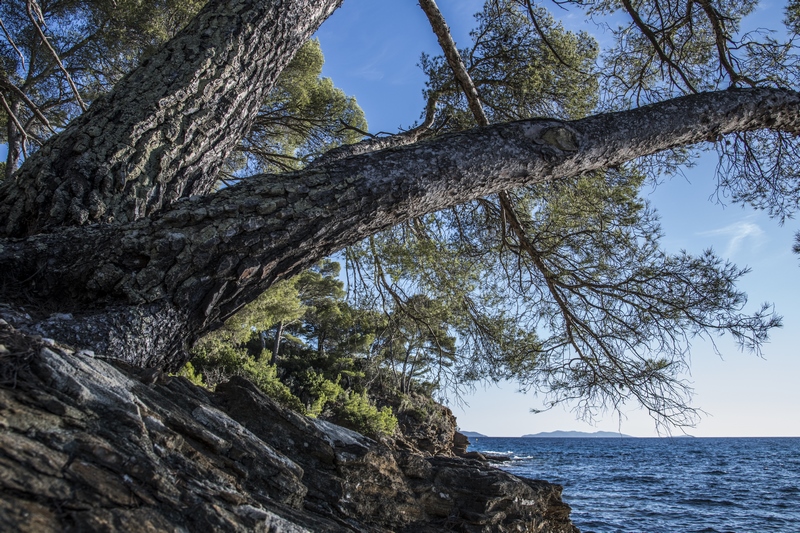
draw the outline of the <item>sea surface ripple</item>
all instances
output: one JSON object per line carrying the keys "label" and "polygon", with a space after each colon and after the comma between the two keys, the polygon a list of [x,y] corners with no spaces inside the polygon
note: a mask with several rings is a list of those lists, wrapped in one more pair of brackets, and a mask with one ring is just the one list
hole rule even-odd
{"label": "sea surface ripple", "polygon": [[470,450],[510,455],[514,460],[500,465],[503,469],[520,476],[547,480],[564,486],[563,498],[572,508],[572,521],[585,533],[649,533],[672,532],[701,533],[800,533],[800,438],[480,438],[471,438]]}

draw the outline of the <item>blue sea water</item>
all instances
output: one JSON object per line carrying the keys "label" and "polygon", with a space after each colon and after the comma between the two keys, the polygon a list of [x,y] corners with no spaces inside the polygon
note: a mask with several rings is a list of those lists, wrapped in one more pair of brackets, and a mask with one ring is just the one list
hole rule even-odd
{"label": "blue sea water", "polygon": [[510,455],[514,460],[500,465],[503,469],[520,476],[547,480],[564,486],[562,497],[572,508],[572,521],[585,533],[659,533],[663,532],[710,533],[800,533],[800,438],[482,438],[471,438],[470,450]]}

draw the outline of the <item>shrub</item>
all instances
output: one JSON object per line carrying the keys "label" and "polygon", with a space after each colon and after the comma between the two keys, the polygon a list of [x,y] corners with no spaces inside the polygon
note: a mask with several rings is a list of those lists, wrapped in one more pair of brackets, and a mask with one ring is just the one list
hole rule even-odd
{"label": "shrub", "polygon": [[393,435],[398,425],[397,419],[394,415],[391,408],[387,406],[380,409],[373,405],[365,393],[359,393],[348,391],[343,402],[336,411],[337,422],[345,426],[370,436],[376,437]]}
{"label": "shrub", "polygon": [[345,392],[343,388],[339,385],[338,380],[335,382],[327,379],[322,375],[309,369],[301,374],[304,384],[304,388],[310,401],[307,405],[306,415],[313,417],[317,417],[324,413],[326,408],[338,401],[344,396]]}
{"label": "shrub", "polygon": [[241,368],[246,378],[248,378],[268,396],[283,405],[300,413],[305,413],[305,409],[300,399],[293,395],[290,389],[278,379],[276,366],[269,364],[268,359],[263,356],[258,360],[252,357],[245,357]]}
{"label": "shrub", "polygon": [[184,377],[194,384],[200,387],[208,388],[207,384],[204,382],[202,374],[196,371],[194,367],[191,362],[187,362],[175,375],[179,376]]}

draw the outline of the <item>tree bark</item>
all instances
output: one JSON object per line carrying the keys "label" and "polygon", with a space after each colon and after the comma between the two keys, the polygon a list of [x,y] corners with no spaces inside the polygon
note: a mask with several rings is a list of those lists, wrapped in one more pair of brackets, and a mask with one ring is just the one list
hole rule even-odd
{"label": "tree bark", "polygon": [[19,130],[12,117],[19,117],[22,104],[18,99],[13,99],[9,106],[10,115],[7,120],[6,131],[7,156],[6,160],[5,177],[6,180],[11,180],[17,168],[22,157],[22,146],[24,133]]}
{"label": "tree bark", "polygon": [[277,326],[274,341],[274,346],[270,364],[273,365],[277,364],[282,337],[285,324],[283,320],[280,320]]}
{"label": "tree bark", "polygon": [[44,313],[63,313],[38,325],[43,333],[56,331],[62,340],[108,352],[109,348],[132,364],[176,368],[186,360],[186,348],[278,280],[289,277],[326,256],[379,231],[418,216],[518,186],[617,165],[658,151],[708,140],[732,132],[767,128],[800,133],[800,92],[774,89],[745,89],[692,95],[629,111],[595,116],[576,121],[526,120],[447,135],[410,146],[346,158],[321,167],[279,175],[260,175],[208,196],[185,199],[160,215],[127,224],[66,228],[24,239],[0,239],[0,267],[3,299],[18,304],[34,301]]}
{"label": "tree bark", "polygon": [[213,188],[218,172],[230,153],[249,129],[263,98],[298,48],[340,4],[343,0],[211,0],[183,31],[116,85],[112,92],[100,98],[83,114],[26,161],[13,180],[7,180],[0,191],[0,236],[25,236],[63,225],[82,225],[99,222],[127,223],[152,214],[184,197],[206,194]]}

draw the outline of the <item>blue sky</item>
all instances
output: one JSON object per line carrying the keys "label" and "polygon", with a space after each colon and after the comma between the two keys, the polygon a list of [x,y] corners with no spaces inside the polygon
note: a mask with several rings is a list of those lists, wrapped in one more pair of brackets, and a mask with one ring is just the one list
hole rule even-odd
{"label": "blue sky", "polygon": [[[660,213],[665,235],[662,246],[673,253],[683,249],[696,253],[710,247],[722,256],[753,270],[739,286],[749,294],[751,310],[766,301],[775,303],[777,311],[784,316],[784,328],[774,333],[761,358],[741,352],[726,338],[716,340],[721,358],[710,343],[699,340],[693,343],[691,381],[696,392],[693,404],[708,413],[690,433],[699,436],[800,436],[800,387],[797,382],[800,377],[800,289],[797,282],[800,271],[800,257],[791,253],[793,237],[800,225],[791,219],[782,227],[763,213],[733,205],[721,205],[713,200],[715,159],[711,153],[681,176],[644,193]],[[327,60],[323,72],[348,94],[355,96],[366,114],[372,132],[393,132],[418,120],[424,105],[422,94],[424,78],[417,64],[423,51],[437,55],[439,47],[419,6],[412,0],[347,0],[317,33]],[[560,429],[587,431],[606,430],[641,436],[656,435],[653,421],[633,404],[621,416],[609,412],[591,424],[576,419],[568,406],[533,415],[529,409],[541,406],[535,395],[518,393],[512,383],[482,388],[466,398],[468,405],[451,405],[461,428],[495,436],[512,436]],[[481,9],[482,0],[437,0],[458,44],[467,43],[475,12]],[[763,1],[754,19],[757,26],[779,29],[783,11],[783,2]],[[564,22],[568,28],[581,28],[593,34],[601,43],[608,38],[597,25],[586,23],[578,13],[569,14],[551,6],[555,16],[569,17]]]}

